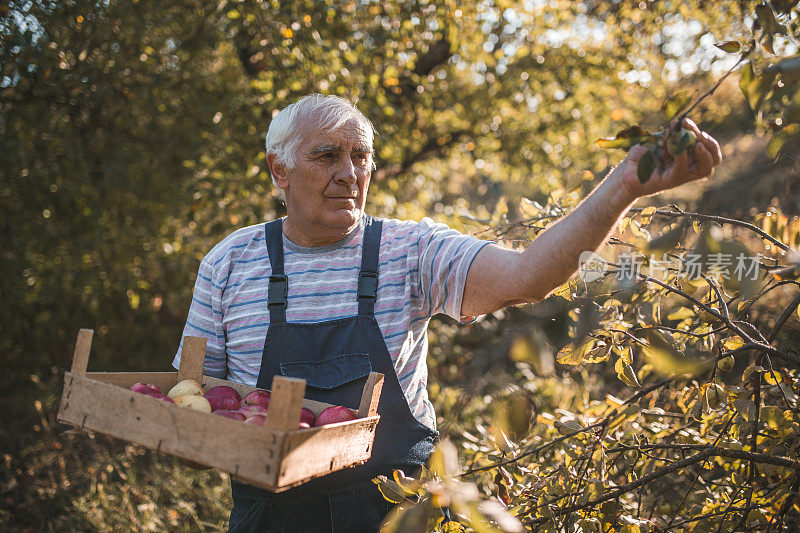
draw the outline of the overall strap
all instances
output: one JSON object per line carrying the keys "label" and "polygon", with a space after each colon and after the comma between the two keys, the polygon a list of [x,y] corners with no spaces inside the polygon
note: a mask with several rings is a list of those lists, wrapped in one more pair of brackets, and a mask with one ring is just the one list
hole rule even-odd
{"label": "overall strap", "polygon": [[370,216],[365,217],[365,231],[362,250],[362,260],[358,283],[358,315],[373,315],[378,285],[378,264],[382,227],[382,220],[377,220]]}
{"label": "overall strap", "polygon": [[284,271],[282,219],[278,219],[265,224],[265,238],[271,266],[271,274],[269,278],[268,297],[268,307],[270,315],[270,323],[284,323],[286,319],[286,312],[288,288],[288,281]]}

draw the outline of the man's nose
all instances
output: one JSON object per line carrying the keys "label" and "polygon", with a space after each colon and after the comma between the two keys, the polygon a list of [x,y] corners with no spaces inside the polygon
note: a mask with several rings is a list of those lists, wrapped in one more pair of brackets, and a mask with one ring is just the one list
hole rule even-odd
{"label": "man's nose", "polygon": [[350,157],[345,157],[336,170],[335,179],[338,182],[345,184],[352,184],[357,181],[356,168]]}

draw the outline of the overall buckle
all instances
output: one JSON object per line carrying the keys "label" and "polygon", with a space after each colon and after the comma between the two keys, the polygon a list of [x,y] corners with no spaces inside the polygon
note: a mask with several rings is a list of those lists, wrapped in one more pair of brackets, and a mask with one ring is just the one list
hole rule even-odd
{"label": "overall buckle", "polygon": [[378,276],[377,272],[363,271],[359,273],[358,288],[358,298],[368,298],[375,299],[377,295],[378,283]]}
{"label": "overall buckle", "polygon": [[275,305],[285,305],[287,301],[288,289],[288,280],[287,275],[270,275],[269,279],[268,298],[268,306]]}

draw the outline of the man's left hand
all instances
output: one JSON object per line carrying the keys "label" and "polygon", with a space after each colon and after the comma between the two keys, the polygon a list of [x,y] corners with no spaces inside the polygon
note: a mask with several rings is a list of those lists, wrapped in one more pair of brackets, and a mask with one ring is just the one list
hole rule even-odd
{"label": "man's left hand", "polygon": [[[696,135],[697,141],[693,149],[682,152],[674,158],[666,154],[663,168],[655,169],[648,180],[644,184],[639,181],[637,169],[639,160],[649,149],[641,145],[637,145],[632,148],[625,159],[614,169],[613,173],[618,174],[617,178],[630,196],[631,201],[638,198],[676,187],[689,182],[710,176],[721,160],[722,156],[719,144],[715,139],[705,132],[700,130],[694,122],[687,118],[682,123],[682,128],[691,131]],[[677,125],[673,123],[673,128]]]}

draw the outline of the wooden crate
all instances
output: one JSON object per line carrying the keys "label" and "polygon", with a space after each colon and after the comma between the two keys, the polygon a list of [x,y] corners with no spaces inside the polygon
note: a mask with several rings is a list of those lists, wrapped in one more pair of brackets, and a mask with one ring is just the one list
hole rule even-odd
{"label": "wooden crate", "polygon": [[304,398],[305,380],[277,376],[273,379],[270,404],[263,427],[246,424],[239,421],[186,408],[129,390],[136,382],[153,383],[166,392],[180,380],[195,379],[206,389],[219,385],[232,386],[243,396],[255,388],[202,375],[206,338],[185,337],[178,372],[86,372],[93,331],[84,329],[79,332],[71,370],[65,373],[65,384],[58,416],[59,422],[142,445],[157,451],[228,472],[238,481],[276,492],[280,492],[326,474],[364,462],[370,457],[378,419],[377,410],[384,374],[371,373],[365,385],[356,420],[307,429],[298,429],[301,407],[307,407],[317,415],[331,405]]}

